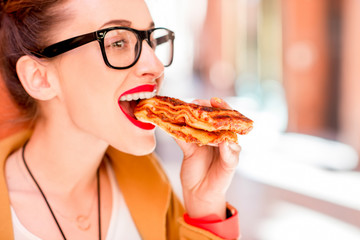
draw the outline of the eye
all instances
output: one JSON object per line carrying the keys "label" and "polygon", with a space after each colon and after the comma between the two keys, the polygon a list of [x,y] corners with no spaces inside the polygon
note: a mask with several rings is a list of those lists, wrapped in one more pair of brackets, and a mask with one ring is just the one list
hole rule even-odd
{"label": "eye", "polygon": [[118,48],[124,48],[126,44],[126,41],[124,40],[118,40],[120,41],[116,41],[111,43],[111,47]]}
{"label": "eye", "polygon": [[118,36],[110,38],[108,38],[106,39],[105,44],[106,48],[113,49],[118,49],[116,50],[123,49],[124,49],[128,47],[129,45],[129,39]]}

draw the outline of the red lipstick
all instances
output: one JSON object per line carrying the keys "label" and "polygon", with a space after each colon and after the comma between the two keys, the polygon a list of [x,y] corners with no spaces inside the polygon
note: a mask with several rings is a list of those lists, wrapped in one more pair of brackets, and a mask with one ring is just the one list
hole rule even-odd
{"label": "red lipstick", "polygon": [[146,85],[142,85],[129,90],[121,94],[121,95],[119,99],[123,96],[129,94],[131,94],[139,92],[152,92],[156,89],[156,85],[152,85],[148,84]]}
{"label": "red lipstick", "polygon": [[[121,101],[120,98],[125,95],[140,92],[154,92],[152,91],[156,90],[156,85],[152,85],[148,84],[146,85],[142,85],[129,90],[121,94],[118,100],[118,104],[121,110],[124,114],[129,120],[131,122],[136,126],[142,129],[147,130],[151,130],[155,128],[155,125],[151,124],[152,123],[147,123],[139,121],[134,117],[133,112],[129,112],[124,109],[122,105],[123,104],[129,104],[129,106],[131,106],[130,102],[126,103],[128,101]],[[133,111],[133,107],[129,107],[130,111]]]}

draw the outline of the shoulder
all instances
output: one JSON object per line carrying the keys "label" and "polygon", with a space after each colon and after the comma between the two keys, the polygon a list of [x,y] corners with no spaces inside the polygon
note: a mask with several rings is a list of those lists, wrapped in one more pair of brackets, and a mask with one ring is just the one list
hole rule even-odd
{"label": "shoulder", "polygon": [[21,188],[19,184],[20,183],[19,178],[21,178],[22,177],[19,170],[20,166],[18,160],[20,152],[20,150],[17,150],[17,151],[8,156],[5,160],[3,173],[7,183],[8,191],[11,192],[18,190]]}
{"label": "shoulder", "polygon": [[19,149],[30,135],[30,131],[23,131],[4,139],[1,139],[0,144],[0,189],[1,193],[0,196],[0,221],[1,225],[0,230],[0,234],[1,238],[12,239],[13,235],[10,206],[10,195],[15,196],[11,201],[16,201],[16,198],[21,199],[25,199],[20,195],[25,191],[21,191],[22,187],[18,185],[17,179],[20,175],[16,173],[16,155],[18,154],[17,149]]}

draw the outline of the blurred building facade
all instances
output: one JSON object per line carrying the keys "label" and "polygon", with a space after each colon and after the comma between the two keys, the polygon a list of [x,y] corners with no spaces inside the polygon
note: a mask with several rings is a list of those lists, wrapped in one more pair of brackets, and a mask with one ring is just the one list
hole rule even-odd
{"label": "blurred building facade", "polygon": [[207,13],[203,25],[203,33],[198,39],[199,50],[194,63],[195,70],[208,88],[212,89],[211,94],[245,96],[251,96],[256,100],[261,108],[267,108],[274,98],[281,98],[282,92],[278,89],[280,85],[285,94],[284,102],[287,110],[287,131],[308,134],[341,141],[352,146],[360,153],[360,109],[357,105],[360,101],[360,69],[359,65],[360,51],[360,31],[358,25],[360,18],[360,2],[356,0],[319,0],[315,1],[307,0],[240,0],[216,1],[208,0],[207,5]]}
{"label": "blurred building facade", "polygon": [[283,39],[283,81],[286,94],[289,114],[288,125],[288,131],[300,132],[335,139],[346,143],[352,146],[360,153],[360,131],[359,127],[360,113],[358,105],[360,101],[360,84],[358,80],[360,76],[359,60],[360,54],[360,31],[358,25],[360,18],[360,2],[355,0],[321,0],[317,1],[283,0],[282,5]]}

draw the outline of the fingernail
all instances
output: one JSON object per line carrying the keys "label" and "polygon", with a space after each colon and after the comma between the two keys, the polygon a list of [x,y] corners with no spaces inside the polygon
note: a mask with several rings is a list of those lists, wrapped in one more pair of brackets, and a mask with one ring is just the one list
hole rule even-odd
{"label": "fingernail", "polygon": [[227,142],[228,145],[230,149],[234,152],[240,152],[241,150],[241,146],[236,143],[232,142]]}
{"label": "fingernail", "polygon": [[216,103],[221,104],[223,103],[223,100],[217,97],[215,97],[213,98]]}

